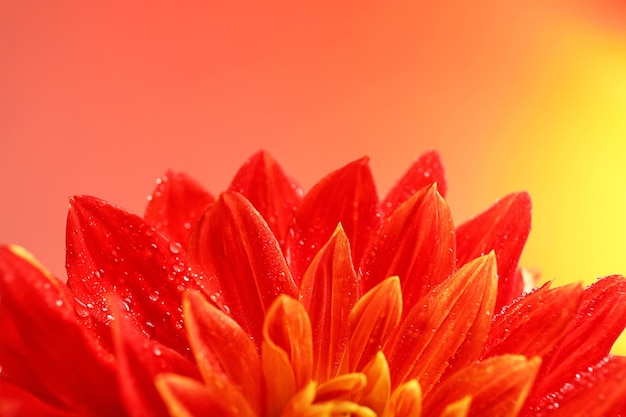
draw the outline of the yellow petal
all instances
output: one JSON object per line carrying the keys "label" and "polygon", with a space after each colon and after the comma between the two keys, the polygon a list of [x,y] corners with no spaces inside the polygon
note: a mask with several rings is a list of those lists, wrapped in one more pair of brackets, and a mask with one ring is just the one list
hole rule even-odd
{"label": "yellow petal", "polygon": [[446,406],[442,412],[441,417],[467,417],[470,409],[471,401],[471,396],[466,396],[461,399],[457,401]]}
{"label": "yellow petal", "polygon": [[372,409],[378,415],[382,415],[385,409],[390,396],[391,382],[388,364],[383,353],[379,351],[373,359],[364,367],[362,371],[365,375],[367,379],[367,384],[359,397],[354,399],[357,402]]}
{"label": "yellow petal", "polygon": [[285,295],[279,295],[271,306],[267,314],[263,327],[262,358],[262,368],[266,387],[268,412],[270,416],[279,415],[292,396],[299,390],[303,388],[311,381],[313,357],[311,327],[307,313],[301,303]]}
{"label": "yellow petal", "polygon": [[422,413],[422,391],[419,383],[415,380],[411,380],[399,386],[392,395],[388,406],[383,417],[420,417]]}

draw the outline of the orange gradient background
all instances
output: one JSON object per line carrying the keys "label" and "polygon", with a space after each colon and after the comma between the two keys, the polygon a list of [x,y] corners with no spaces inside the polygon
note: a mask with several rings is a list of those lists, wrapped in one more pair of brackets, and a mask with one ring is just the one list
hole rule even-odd
{"label": "orange gradient background", "polygon": [[[543,280],[592,282],[599,276],[626,272],[626,8],[622,1],[480,2],[445,1],[439,2],[309,2],[274,1],[270,4],[226,2],[152,2],[139,6],[120,1],[98,2],[0,1],[0,241],[25,246],[56,274],[64,277],[64,230],[68,196],[75,194],[93,194],[141,214],[155,179],[168,168],[187,171],[215,193],[224,188],[244,160],[261,147],[269,151],[307,189],[325,173],[367,154],[382,194],[420,152],[435,148],[442,152],[448,175],[450,204],[458,224],[509,192],[527,189],[533,198],[533,228],[522,263],[543,270]],[[615,350],[626,354],[624,340]]]}

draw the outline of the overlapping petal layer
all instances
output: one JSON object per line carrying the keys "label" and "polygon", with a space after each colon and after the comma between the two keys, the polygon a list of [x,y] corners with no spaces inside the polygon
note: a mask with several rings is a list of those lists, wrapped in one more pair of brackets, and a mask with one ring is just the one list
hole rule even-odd
{"label": "overlapping petal layer", "polygon": [[268,153],[258,152],[238,171],[228,190],[216,198],[184,174],[169,172],[159,180],[143,219],[96,198],[80,196],[72,198],[67,227],[68,287],[41,268],[32,257],[17,247],[0,247],[0,414],[56,416],[234,416],[279,417],[349,415],[367,417],[613,415],[626,412],[626,360],[610,355],[610,348],[626,324],[626,280],[619,275],[606,278],[585,289],[578,285],[550,288],[549,284],[522,296],[527,279],[517,263],[530,228],[530,200],[526,192],[509,195],[478,216],[456,228],[444,198],[446,183],[439,154],[432,151],[420,157],[380,202],[366,158],[351,163],[325,177],[305,195]]}

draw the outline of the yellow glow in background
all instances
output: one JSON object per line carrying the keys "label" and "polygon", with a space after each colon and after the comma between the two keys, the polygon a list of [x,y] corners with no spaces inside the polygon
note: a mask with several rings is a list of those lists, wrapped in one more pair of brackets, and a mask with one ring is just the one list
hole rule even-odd
{"label": "yellow glow in background", "polygon": [[[435,5],[411,1],[382,4],[319,1],[312,6],[280,1],[242,6],[188,2],[183,5],[152,3],[141,7],[112,2],[100,5],[77,2],[3,2],[0,6],[0,205],[0,242],[23,244],[56,274],[63,277],[64,227],[68,196],[80,193],[97,195],[140,214],[156,178],[168,168],[188,171],[215,193],[224,188],[242,162],[260,147],[268,150],[307,188],[328,172],[366,154],[383,193],[420,152],[439,148],[448,174],[450,204],[457,224],[487,208],[496,198],[525,188],[533,198],[533,229],[522,260],[525,265],[542,269],[544,280],[555,280],[557,285],[575,281],[593,282],[598,276],[626,272],[626,9],[620,1],[564,1],[541,5],[482,1],[473,2],[443,1]],[[626,341],[621,341],[614,351],[626,354]]]}

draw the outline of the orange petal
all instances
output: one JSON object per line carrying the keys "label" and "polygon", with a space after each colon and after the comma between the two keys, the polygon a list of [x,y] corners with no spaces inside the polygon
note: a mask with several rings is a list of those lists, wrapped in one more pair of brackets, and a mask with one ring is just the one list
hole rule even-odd
{"label": "orange petal", "polygon": [[466,396],[461,399],[453,403],[447,405],[439,417],[465,417],[469,415],[472,397]]}
{"label": "orange petal", "polygon": [[183,309],[188,337],[199,369],[205,381],[222,379],[239,388],[242,393],[248,400],[253,410],[259,415],[261,408],[261,365],[255,344],[234,320],[204,299],[200,293],[194,292],[185,293],[183,304]]}
{"label": "orange petal", "polygon": [[109,295],[114,294],[122,300],[133,318],[137,326],[156,340],[184,355],[190,355],[183,327],[180,300],[182,291],[186,288],[199,288],[212,285],[188,269],[186,255],[180,244],[174,242],[157,232],[138,216],[130,214],[115,206],[93,197],[78,196],[71,199],[67,223],[67,259],[68,284],[80,302],[80,314],[92,317],[106,327],[111,320]]}
{"label": "orange petal", "polygon": [[210,203],[214,201],[214,197],[195,181],[183,173],[168,171],[164,176],[158,179],[156,188],[148,198],[149,201],[143,216],[147,223],[172,240],[181,244],[185,249],[193,227],[200,218]]}
{"label": "orange petal", "polygon": [[528,360],[524,357],[519,355],[503,355],[472,364],[454,374],[437,386],[427,398],[425,404],[425,415],[440,415],[446,406],[462,399],[467,396],[472,397],[469,416],[515,417],[523,405],[535,378],[540,365],[540,358],[535,358]]}
{"label": "orange petal", "polygon": [[234,192],[224,192],[210,207],[200,221],[189,242],[189,251],[190,261],[211,276],[219,280],[222,292],[211,295],[212,299],[220,298],[226,309],[245,331],[253,337],[256,342],[260,344],[262,323],[266,312],[276,297],[281,293],[297,298],[297,290],[280,248],[273,234],[261,216],[241,194]]}
{"label": "orange petal", "polygon": [[391,333],[399,323],[402,313],[402,295],[398,278],[390,277],[376,286],[364,295],[356,304],[350,313],[349,320],[350,336],[348,345],[339,367],[341,373],[360,371],[381,350]]}
{"label": "orange petal", "polygon": [[610,276],[602,279],[585,289],[582,302],[574,323],[557,350],[544,360],[544,364],[534,395],[541,395],[551,391],[555,391],[580,371],[592,366],[608,355],[613,344],[622,332],[626,324],[626,278],[619,276]]}
{"label": "orange petal", "polygon": [[420,417],[422,414],[422,404],[423,398],[421,388],[419,384],[416,380],[411,380],[401,385],[396,389],[391,397],[389,405],[383,417]]}
{"label": "orange petal", "polygon": [[421,190],[404,203],[387,218],[378,233],[372,240],[360,268],[363,275],[365,291],[390,276],[400,276],[405,313],[427,292],[450,275],[455,270],[455,247],[454,226],[449,208],[437,191],[436,184]]}
{"label": "orange petal", "polygon": [[311,407],[315,399],[317,384],[312,380],[309,384],[292,396],[280,415],[282,417],[300,417],[304,416],[306,411]]}
{"label": "orange petal", "polygon": [[363,368],[362,373],[366,376],[367,384],[362,393],[357,397],[353,400],[373,410],[378,416],[382,416],[390,397],[391,384],[389,367],[384,355],[379,351],[371,361]]}
{"label": "orange petal", "polygon": [[523,293],[523,283],[520,279],[516,279],[516,268],[531,227],[531,204],[530,197],[525,191],[506,196],[480,215],[459,226],[456,230],[458,266],[462,265],[477,257],[494,250],[497,258],[499,282],[498,287],[498,297],[496,306],[498,310]]}
{"label": "orange petal", "polygon": [[196,378],[200,377],[193,364],[177,352],[147,337],[136,328],[132,320],[122,305],[121,300],[113,303],[113,313],[115,317],[111,324],[116,357],[118,361],[118,378],[121,396],[125,404],[128,415],[133,417],[156,416],[167,416],[167,410],[156,389],[153,382],[157,374],[171,372]]}
{"label": "orange petal", "polygon": [[603,360],[579,373],[575,374],[572,378],[555,392],[535,398],[522,415],[527,416],[545,417],[594,416],[621,416],[626,415],[626,357],[614,356]]}
{"label": "orange petal", "polygon": [[578,284],[572,284],[552,289],[546,284],[541,288],[517,300],[505,308],[502,312],[495,316],[483,353],[483,358],[509,353],[521,354],[528,357],[535,356],[543,357],[554,349],[570,331],[583,297],[583,288]]}
{"label": "orange petal", "polygon": [[290,266],[295,278],[298,282],[321,246],[327,242],[338,224],[342,224],[351,246],[354,262],[357,266],[371,236],[378,228],[381,219],[377,216],[378,204],[378,196],[366,157],[353,162],[321,179],[304,197],[294,217],[293,231],[287,242]]}
{"label": "orange petal", "polygon": [[80,319],[75,310],[74,300],[68,288],[48,272],[41,269],[32,256],[23,249],[16,246],[0,246],[0,365],[2,382],[20,387],[52,406],[74,411],[86,415],[96,411],[110,415],[123,415],[124,411],[117,392],[117,383],[113,359],[81,324]]}
{"label": "orange petal", "polygon": [[417,159],[413,163],[410,167],[390,190],[381,204],[381,208],[385,217],[388,217],[394,210],[418,191],[425,187],[435,183],[441,196],[445,197],[447,186],[445,178],[443,164],[440,156],[437,151],[430,151],[423,154]]}
{"label": "orange petal", "polygon": [[438,286],[415,305],[385,348],[385,352],[392,370],[392,386],[397,386],[408,379],[417,378],[420,382],[424,395],[428,394],[444,373],[456,370],[479,358],[489,331],[497,290],[496,261],[492,252],[467,264]]}
{"label": "orange petal", "polygon": [[316,394],[315,402],[319,402],[343,400],[349,400],[356,395],[360,396],[360,395],[367,384],[367,377],[362,373],[350,373],[338,376],[319,385]]}
{"label": "orange petal", "polygon": [[302,303],[307,310],[311,320],[314,344],[314,379],[321,381],[326,381],[335,375],[340,360],[347,343],[349,334],[347,324],[350,312],[361,295],[361,287],[352,263],[349,242],[340,224],[330,240],[320,251],[304,274],[300,290],[300,298]]}
{"label": "orange petal", "polygon": [[285,241],[290,224],[294,214],[302,199],[303,191],[293,180],[286,175],[282,168],[267,152],[259,151],[252,156],[239,170],[232,181],[229,190],[238,192],[246,197],[263,217],[275,235],[281,247],[285,249]]}
{"label": "orange petal", "polygon": [[311,327],[307,313],[301,303],[285,295],[280,295],[274,302],[268,312],[263,326],[262,367],[265,380],[267,403],[269,410],[269,415],[279,415],[290,399],[296,392],[303,388],[311,381],[313,356]]}
{"label": "orange petal", "polygon": [[244,396],[235,388],[229,385],[204,385],[194,379],[174,374],[161,374],[156,377],[155,384],[166,405],[171,417],[219,416],[224,417],[257,417]]}

